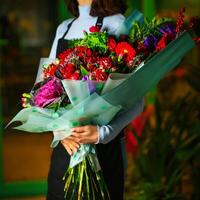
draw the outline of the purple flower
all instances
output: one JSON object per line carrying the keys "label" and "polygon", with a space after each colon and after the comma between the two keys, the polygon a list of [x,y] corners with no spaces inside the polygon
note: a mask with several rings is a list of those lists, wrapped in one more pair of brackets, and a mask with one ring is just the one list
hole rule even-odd
{"label": "purple flower", "polygon": [[154,36],[154,35],[151,35],[147,36],[147,37],[144,42],[144,47],[145,47],[151,51],[154,51],[156,47],[158,41],[157,37]]}
{"label": "purple flower", "polygon": [[40,88],[39,88],[34,97],[34,105],[39,107],[43,107],[43,108],[59,99],[61,99],[60,98],[64,92],[60,81],[54,77],[51,79],[45,84]]}
{"label": "purple flower", "polygon": [[86,75],[82,77],[82,80],[85,81],[89,80],[89,76],[87,75]]}
{"label": "purple flower", "polygon": [[174,36],[176,33],[176,28],[174,24],[170,23],[168,24],[167,24],[161,27],[160,30],[161,33],[164,34],[172,33]]}
{"label": "purple flower", "polygon": [[87,82],[88,86],[88,87],[90,94],[94,93],[96,90],[96,82],[91,80],[90,80],[88,75],[84,75],[86,76],[83,76],[82,80]]}

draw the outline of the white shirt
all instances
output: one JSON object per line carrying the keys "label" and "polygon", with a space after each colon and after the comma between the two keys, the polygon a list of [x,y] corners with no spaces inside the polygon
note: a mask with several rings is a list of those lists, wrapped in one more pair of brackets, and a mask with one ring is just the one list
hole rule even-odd
{"label": "white shirt", "polygon": [[[89,32],[89,29],[90,27],[95,25],[97,20],[97,17],[94,17],[90,16],[90,6],[79,6],[79,16],[73,23],[69,31],[65,37],[65,39],[78,39],[83,38],[84,34],[83,33],[84,31]],[[115,15],[104,17],[102,29],[108,28],[109,35],[110,34],[114,34],[119,25],[122,24],[125,19],[125,17],[121,14],[117,14]],[[51,51],[49,57],[52,58],[56,58],[56,52],[58,39],[62,38],[67,29],[68,24],[73,20],[72,18],[62,22],[58,27],[56,33],[56,34]]]}

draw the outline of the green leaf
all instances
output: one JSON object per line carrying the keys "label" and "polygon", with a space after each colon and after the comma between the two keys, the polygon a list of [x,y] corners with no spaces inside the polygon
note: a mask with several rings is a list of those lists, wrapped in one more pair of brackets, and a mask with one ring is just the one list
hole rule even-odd
{"label": "green leaf", "polygon": [[84,76],[88,75],[89,73],[82,65],[80,69],[81,69],[81,74]]}

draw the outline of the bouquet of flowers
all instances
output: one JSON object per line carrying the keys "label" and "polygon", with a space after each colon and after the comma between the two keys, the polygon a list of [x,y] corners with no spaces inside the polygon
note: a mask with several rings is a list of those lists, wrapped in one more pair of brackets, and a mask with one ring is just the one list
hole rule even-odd
{"label": "bouquet of flowers", "polygon": [[[21,121],[22,125],[14,128],[21,130],[31,132],[40,132],[62,130],[66,131],[54,135],[52,147],[56,146],[60,140],[70,136],[71,128],[82,125],[92,124],[104,125],[108,124],[120,110],[127,109],[132,106],[154,85],[171,69],[177,65],[185,54],[194,46],[194,42],[188,33],[183,30],[183,25],[182,21],[183,9],[176,25],[171,19],[154,19],[150,21],[139,22],[142,16],[130,26],[130,17],[135,20],[138,16],[135,11],[129,18],[129,26],[125,25],[127,21],[119,28],[118,33],[123,33],[125,26],[129,35],[109,35],[107,31],[101,31],[96,27],[90,27],[90,33],[84,33],[84,38],[71,41],[64,52],[60,54],[57,59],[43,65],[43,80],[35,85],[30,94],[23,94],[22,100],[22,104],[25,108],[19,112],[11,122],[17,121]],[[66,199],[109,199],[109,194],[107,190],[96,154],[95,149],[95,145],[82,145],[79,149],[71,158],[69,167],[66,171],[64,178],[66,181],[65,187]],[[124,94],[119,96],[119,92]]]}

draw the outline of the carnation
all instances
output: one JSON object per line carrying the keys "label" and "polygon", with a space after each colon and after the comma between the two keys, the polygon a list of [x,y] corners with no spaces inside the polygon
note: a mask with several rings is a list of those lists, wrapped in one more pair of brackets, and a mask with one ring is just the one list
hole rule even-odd
{"label": "carnation", "polygon": [[75,64],[69,63],[68,64],[61,68],[61,72],[63,79],[70,79],[71,75],[76,71],[76,67],[73,65]]}
{"label": "carnation", "polygon": [[113,64],[111,58],[109,57],[104,57],[99,59],[99,64],[101,69],[108,69],[112,68]]}

